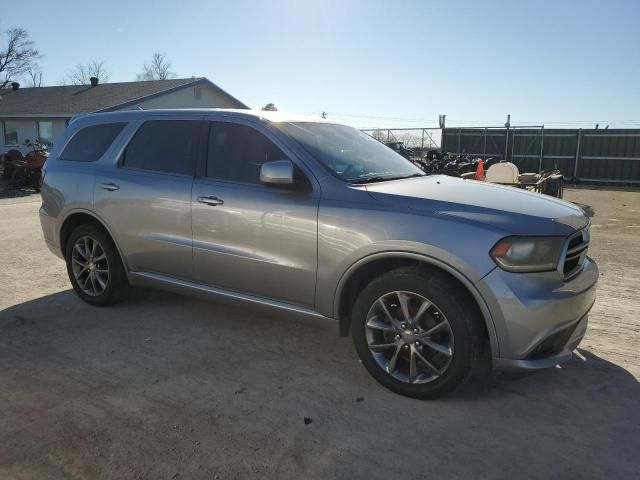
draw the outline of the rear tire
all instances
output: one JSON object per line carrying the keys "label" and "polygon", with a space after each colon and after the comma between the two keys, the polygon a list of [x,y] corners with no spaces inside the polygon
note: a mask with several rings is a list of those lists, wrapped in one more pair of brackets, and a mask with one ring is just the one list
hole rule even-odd
{"label": "rear tire", "polygon": [[95,224],[89,223],[76,227],[67,240],[65,256],[69,278],[75,291],[82,300],[94,306],[105,306],[116,302],[121,298],[128,285],[126,275],[117,249],[113,241],[105,231]]}
{"label": "rear tire", "polygon": [[418,267],[407,267],[391,271],[372,281],[359,295],[354,304],[351,327],[353,340],[358,354],[368,372],[382,385],[399,394],[420,399],[435,399],[447,394],[461,386],[468,380],[479,357],[484,339],[480,325],[481,319],[473,305],[469,304],[469,296],[459,284],[440,272],[428,271]]}

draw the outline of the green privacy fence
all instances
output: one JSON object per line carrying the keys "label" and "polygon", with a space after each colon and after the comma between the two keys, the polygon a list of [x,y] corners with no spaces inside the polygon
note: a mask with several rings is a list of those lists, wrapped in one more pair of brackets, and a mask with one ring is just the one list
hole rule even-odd
{"label": "green privacy fence", "polygon": [[593,181],[623,183],[640,183],[640,129],[549,129],[537,127],[495,128],[447,128],[442,131],[441,151],[457,154],[469,154],[482,157],[501,157],[516,164],[521,172],[533,172],[556,167],[568,178],[580,181]]}

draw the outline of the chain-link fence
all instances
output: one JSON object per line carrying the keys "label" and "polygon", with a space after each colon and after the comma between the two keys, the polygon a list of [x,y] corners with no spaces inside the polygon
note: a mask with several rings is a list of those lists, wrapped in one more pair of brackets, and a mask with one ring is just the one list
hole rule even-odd
{"label": "chain-link fence", "polygon": [[382,143],[390,146],[399,147],[407,148],[413,150],[416,156],[422,157],[430,150],[439,150],[441,143],[441,134],[442,130],[438,128],[418,128],[414,129],[408,128],[403,128],[399,129],[367,129],[362,131],[366,133]]}

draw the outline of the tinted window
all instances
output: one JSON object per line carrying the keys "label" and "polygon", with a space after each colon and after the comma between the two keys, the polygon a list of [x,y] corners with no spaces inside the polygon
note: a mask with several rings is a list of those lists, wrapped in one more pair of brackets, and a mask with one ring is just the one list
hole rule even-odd
{"label": "tinted window", "polygon": [[207,176],[211,178],[248,183],[260,183],[260,169],[263,162],[286,159],[286,155],[274,144],[262,134],[249,127],[239,125],[216,123],[211,123],[208,146]]}
{"label": "tinted window", "polygon": [[197,158],[199,133],[201,122],[197,121],[180,121],[168,120],[166,121],[151,121],[144,123],[136,133],[126,148],[123,157],[123,165],[127,167],[167,173],[191,175]]}
{"label": "tinted window", "polygon": [[60,156],[60,160],[90,162],[98,160],[104,154],[118,134],[119,134],[127,123],[110,123],[108,124],[102,124],[86,127],[78,131],[69,142]]}

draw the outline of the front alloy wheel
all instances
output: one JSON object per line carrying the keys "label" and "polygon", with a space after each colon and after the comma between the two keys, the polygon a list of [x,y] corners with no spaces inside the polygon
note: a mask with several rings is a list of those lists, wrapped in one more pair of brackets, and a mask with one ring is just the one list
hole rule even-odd
{"label": "front alloy wheel", "polygon": [[396,393],[420,399],[434,399],[449,393],[464,384],[471,374],[486,343],[486,337],[481,328],[483,320],[466,289],[447,274],[437,270],[418,266],[410,266],[396,269],[380,275],[363,288],[356,299],[351,314],[351,329],[355,347],[364,367],[380,383]]}
{"label": "front alloy wheel", "polygon": [[427,383],[435,380],[445,373],[451,362],[454,350],[454,337],[449,323],[444,315],[430,300],[416,293],[405,291],[395,291],[379,297],[369,309],[365,326],[367,343],[370,351],[377,364],[388,374],[400,381],[413,384]]}

